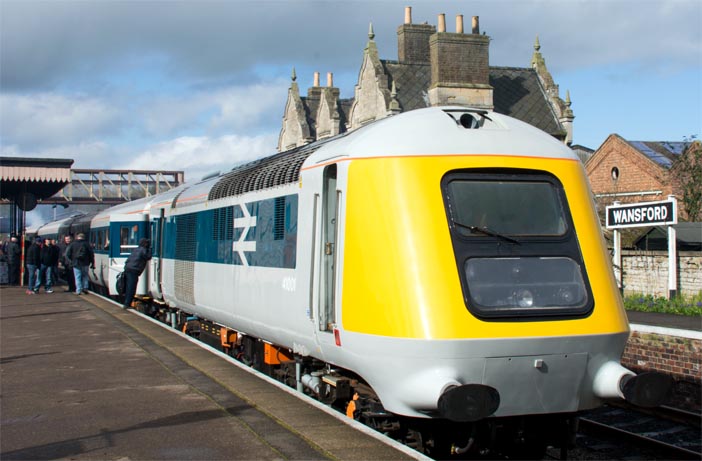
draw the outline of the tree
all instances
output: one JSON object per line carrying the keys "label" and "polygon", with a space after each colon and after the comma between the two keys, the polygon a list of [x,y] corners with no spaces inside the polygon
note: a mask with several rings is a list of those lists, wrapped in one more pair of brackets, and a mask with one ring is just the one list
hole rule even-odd
{"label": "tree", "polygon": [[684,140],[690,143],[685,150],[674,162],[670,171],[678,184],[680,197],[687,220],[693,222],[702,221],[702,142],[696,140],[694,135]]}

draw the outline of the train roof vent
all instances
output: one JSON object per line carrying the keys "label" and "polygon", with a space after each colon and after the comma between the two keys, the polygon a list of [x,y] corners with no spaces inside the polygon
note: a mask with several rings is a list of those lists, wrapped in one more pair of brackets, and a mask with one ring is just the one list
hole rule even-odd
{"label": "train roof vent", "polygon": [[444,111],[457,125],[466,129],[478,129],[483,127],[486,120],[491,121],[493,120],[488,117],[488,113],[486,110],[470,109],[445,109]]}
{"label": "train roof vent", "polygon": [[297,182],[302,164],[313,153],[328,142],[338,138],[338,136],[295,148],[233,168],[229,173],[224,174],[221,178],[212,188],[209,193],[208,200],[215,200],[281,185]]}

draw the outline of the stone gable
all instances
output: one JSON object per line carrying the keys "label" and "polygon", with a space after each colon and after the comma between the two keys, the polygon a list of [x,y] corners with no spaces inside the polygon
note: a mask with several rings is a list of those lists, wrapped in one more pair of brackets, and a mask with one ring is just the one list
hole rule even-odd
{"label": "stone gable", "polygon": [[372,31],[369,35],[369,41],[364,54],[364,59],[359,74],[358,82],[355,88],[354,100],[349,117],[350,123],[349,129],[353,130],[375,120],[385,118],[388,114],[391,97],[388,82],[388,78],[379,59],[376,45],[373,39]]}

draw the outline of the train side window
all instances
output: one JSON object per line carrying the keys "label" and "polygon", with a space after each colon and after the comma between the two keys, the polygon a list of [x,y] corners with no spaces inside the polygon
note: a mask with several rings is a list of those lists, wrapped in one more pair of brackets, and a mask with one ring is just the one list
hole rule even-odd
{"label": "train side window", "polygon": [[120,231],[120,254],[130,254],[133,248],[137,247],[138,225],[133,225],[129,226],[121,226]]}

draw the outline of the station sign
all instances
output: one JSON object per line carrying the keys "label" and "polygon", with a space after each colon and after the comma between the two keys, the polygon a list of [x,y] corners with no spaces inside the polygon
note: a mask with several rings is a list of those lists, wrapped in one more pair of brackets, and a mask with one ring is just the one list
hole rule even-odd
{"label": "station sign", "polygon": [[648,226],[653,226],[677,224],[677,218],[676,201],[673,199],[665,201],[649,202],[630,204],[612,205],[606,207],[606,228],[611,229]]}

